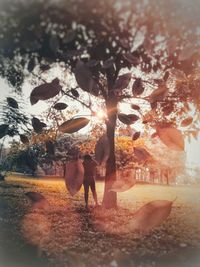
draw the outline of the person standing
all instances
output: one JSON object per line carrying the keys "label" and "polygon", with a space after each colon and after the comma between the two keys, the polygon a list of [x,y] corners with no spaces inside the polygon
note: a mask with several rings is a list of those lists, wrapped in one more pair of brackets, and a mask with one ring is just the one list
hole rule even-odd
{"label": "person standing", "polygon": [[97,163],[92,158],[89,154],[86,154],[83,158],[84,175],[84,179],[83,183],[84,187],[84,192],[85,204],[86,208],[88,208],[88,204],[89,188],[91,189],[96,206],[98,205],[96,189],[95,182],[95,174]]}

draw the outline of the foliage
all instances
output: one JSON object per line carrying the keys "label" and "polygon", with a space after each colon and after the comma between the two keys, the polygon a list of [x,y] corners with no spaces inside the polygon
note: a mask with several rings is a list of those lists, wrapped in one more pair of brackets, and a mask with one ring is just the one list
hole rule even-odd
{"label": "foliage", "polygon": [[[117,168],[122,169],[128,167],[133,167],[134,163],[138,164],[137,163],[137,159],[134,158],[134,147],[144,147],[145,149],[145,143],[144,139],[141,138],[136,141],[133,141],[131,137],[127,136],[117,136],[115,139],[115,152],[116,156]],[[88,139],[81,143],[79,145],[80,152],[83,154],[95,154],[95,147],[97,142],[97,138],[90,138],[92,139]]]}
{"label": "foliage", "polygon": [[[43,1],[19,2],[13,2],[14,7],[5,6],[5,12],[3,17],[1,29],[2,33],[1,56],[1,73],[14,87],[20,87],[25,77],[25,69],[42,79],[43,72],[47,72],[54,62],[58,62],[64,71],[74,73],[77,83],[82,90],[107,99],[110,94],[115,98],[116,103],[126,98],[136,98],[142,94],[147,95],[143,98],[149,102],[155,112],[153,121],[149,120],[149,125],[153,126],[166,119],[175,125],[177,120],[177,115],[181,115],[178,103],[192,102],[198,107],[196,101],[198,92],[196,88],[199,78],[192,79],[195,67],[198,63],[197,45],[199,44],[198,35],[185,30],[185,34],[181,36],[182,27],[178,34],[173,34],[176,26],[173,22],[166,27],[166,20],[171,15],[169,10],[165,10],[165,5],[154,0],[149,6],[142,3],[136,5],[134,1],[125,3],[124,6],[118,7],[114,1],[89,2],[83,1],[63,1],[58,4],[53,2],[44,4]],[[55,96],[60,92],[64,93],[73,99],[79,99],[79,92],[73,88],[63,91],[63,82],[56,78],[50,82],[46,82],[37,86],[31,93],[31,103],[35,104],[38,100],[44,100]],[[118,118],[125,123],[134,123],[139,117],[135,114],[119,114]],[[187,41],[190,37],[197,43],[193,49]],[[198,24],[195,19],[186,26],[195,28]],[[143,11],[144,20],[137,16]],[[121,74],[127,67],[131,72]],[[137,68],[140,72],[139,77],[134,73]],[[126,90],[131,87],[133,95]],[[142,79],[145,72],[147,80]],[[182,112],[187,112],[182,106]],[[158,16],[156,10],[160,11]],[[184,21],[179,13],[180,18]],[[14,69],[13,73],[10,68]]]}
{"label": "foliage", "polygon": [[42,148],[38,145],[29,146],[24,147],[20,147],[19,143],[17,142],[13,142],[11,146],[10,150],[6,158],[7,163],[8,162],[10,171],[11,170],[15,170],[21,172],[26,172],[30,173],[34,175],[36,171],[37,167],[40,162],[40,157],[38,156],[42,154],[40,153],[44,153]]}
{"label": "foliage", "polygon": [[[28,71],[31,79],[36,83],[30,97],[31,104],[50,99],[54,97],[66,96],[72,100],[76,100],[91,111],[92,116],[96,111],[97,96],[99,105],[103,106],[107,114],[105,119],[106,131],[110,147],[110,152],[107,163],[107,177],[112,177],[106,180],[105,192],[115,201],[103,201],[112,203],[116,202],[116,195],[108,193],[109,185],[109,179],[115,179],[116,173],[115,142],[114,138],[117,119],[128,126],[136,123],[145,124],[147,129],[155,128],[162,141],[169,147],[184,150],[183,137],[177,128],[181,122],[188,127],[184,133],[189,135],[199,130],[196,123],[199,118],[198,112],[193,121],[188,120],[186,125],[184,120],[188,118],[191,107],[199,110],[199,53],[198,21],[197,16],[192,16],[181,6],[175,19],[173,15],[173,7],[177,8],[178,1],[174,1],[169,7],[162,1],[153,0],[148,4],[144,1],[127,1],[122,4],[114,0],[90,1],[74,0],[48,1],[41,0],[39,1],[15,1],[12,6],[5,4],[0,31],[1,40],[0,53],[0,70],[1,76],[7,79],[11,85],[19,90],[22,85]],[[60,125],[56,120],[58,130],[63,132],[66,125],[74,130],[66,131],[70,133],[77,131],[86,126],[90,122],[86,117],[77,128],[77,118],[72,117]],[[126,114],[120,112],[119,104],[125,102],[129,103],[132,113]],[[55,66],[64,74],[50,80],[48,73]],[[39,121],[32,122],[35,132],[40,133],[46,125]],[[136,147],[135,152],[140,159],[148,156],[146,152]],[[171,142],[171,132],[176,130],[176,137]]]}
{"label": "foliage", "polygon": [[11,137],[18,135],[21,137],[23,143],[24,140],[25,142],[25,138],[23,138],[24,134],[29,134],[30,132],[30,119],[24,112],[23,108],[19,107],[19,106],[18,102],[13,98],[9,97],[2,103],[0,109],[1,107],[0,113],[2,125],[1,123],[0,128],[0,138],[3,138],[7,136],[7,135]]}

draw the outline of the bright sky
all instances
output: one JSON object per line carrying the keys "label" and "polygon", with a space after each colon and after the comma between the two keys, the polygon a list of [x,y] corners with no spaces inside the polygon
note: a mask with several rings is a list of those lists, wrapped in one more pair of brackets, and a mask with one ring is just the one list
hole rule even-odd
{"label": "bright sky", "polygon": [[[188,167],[200,167],[200,133],[197,140],[193,139],[192,139],[190,144],[187,139],[186,141],[185,139],[185,147],[187,162]],[[25,111],[32,115],[38,115],[47,108],[47,104],[43,101],[39,101],[36,105],[32,106],[31,106],[29,98],[32,88],[31,86],[25,85],[23,91],[25,103]],[[7,83],[0,79],[0,86],[1,90],[0,97],[0,102],[4,101],[8,96],[18,99],[19,97],[16,96],[9,87]],[[122,112],[129,113],[128,106],[124,105],[123,107],[122,105]],[[135,130],[141,130],[137,127],[139,127],[139,125],[137,126],[136,124]],[[85,113],[82,114],[86,114],[86,111]]]}

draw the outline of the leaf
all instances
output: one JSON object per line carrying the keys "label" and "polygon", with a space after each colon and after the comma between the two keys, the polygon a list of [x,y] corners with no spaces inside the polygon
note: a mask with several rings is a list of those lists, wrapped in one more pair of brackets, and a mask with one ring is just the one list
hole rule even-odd
{"label": "leaf", "polygon": [[186,127],[190,125],[193,121],[193,118],[191,117],[189,117],[185,119],[181,122],[181,127]]}
{"label": "leaf", "polygon": [[173,202],[172,201],[162,200],[156,200],[148,203],[140,208],[134,215],[134,216],[133,220],[129,223],[128,228],[133,231],[136,230],[143,231],[147,232],[160,225],[161,224],[167,219],[171,212]]}
{"label": "leaf", "polygon": [[68,190],[71,195],[74,196],[80,189],[83,183],[84,171],[83,165],[81,160],[74,160],[66,163],[65,179],[65,183]]}
{"label": "leaf", "polygon": [[9,106],[13,108],[18,109],[18,104],[16,100],[10,97],[7,97],[7,102]]}
{"label": "leaf", "polygon": [[91,68],[96,67],[99,63],[99,61],[97,60],[89,60],[86,64],[87,66]]}
{"label": "leaf", "polygon": [[92,72],[90,70],[82,61],[78,61],[76,65],[75,72],[75,76],[77,83],[83,91],[89,92],[96,96],[99,94],[99,88],[97,84],[93,78],[92,76]]}
{"label": "leaf", "polygon": [[68,105],[64,103],[60,102],[57,103],[52,107],[57,110],[62,110],[66,109]]}
{"label": "leaf", "polygon": [[53,35],[50,37],[49,46],[52,51],[52,52],[56,53],[58,51],[59,47],[59,40],[57,36],[55,35]]}
{"label": "leaf", "polygon": [[78,98],[79,96],[79,94],[77,90],[75,89],[71,89],[71,92],[74,97]]}
{"label": "leaf", "polygon": [[42,71],[46,71],[50,69],[51,68],[50,65],[46,64],[42,64],[41,63],[40,68]]}
{"label": "leaf", "polygon": [[157,89],[153,91],[151,95],[149,95],[149,99],[150,103],[155,103],[161,101],[165,98],[168,93],[168,89],[165,83],[162,83]]}
{"label": "leaf", "polygon": [[0,139],[7,135],[9,127],[10,126],[6,124],[2,124],[1,126],[0,124]]}
{"label": "leaf", "polygon": [[49,208],[49,203],[45,197],[41,194],[37,192],[33,192],[31,191],[24,194],[30,199],[33,204],[32,208],[35,209],[45,209]]}
{"label": "leaf", "polygon": [[55,153],[55,146],[53,142],[49,140],[48,140],[45,145],[46,145],[46,152],[50,155],[54,155]]}
{"label": "leaf", "polygon": [[179,81],[186,81],[187,78],[184,72],[181,70],[174,68],[171,70],[170,71],[171,75],[172,75]]}
{"label": "leaf", "polygon": [[23,134],[21,134],[20,137],[21,142],[25,144],[28,144],[29,142],[29,141],[28,137]]}
{"label": "leaf", "polygon": [[162,110],[165,116],[167,116],[171,114],[174,110],[174,106],[173,103],[169,103],[163,107]]}
{"label": "leaf", "polygon": [[45,197],[41,194],[37,192],[35,192],[29,191],[31,192],[26,192],[25,195],[33,202],[37,202],[45,199]]}
{"label": "leaf", "polygon": [[101,136],[97,142],[95,146],[95,157],[96,161],[100,164],[105,164],[107,161],[110,154],[110,146],[108,138],[106,135],[107,134],[105,134]]}
{"label": "leaf", "polygon": [[129,115],[121,113],[119,114],[118,115],[118,119],[123,123],[128,125],[132,124],[138,120],[139,118],[137,115],[133,114],[127,114]]}
{"label": "leaf", "polygon": [[166,71],[163,77],[163,80],[166,82],[168,80],[169,76],[169,71]]}
{"label": "leaf", "polygon": [[130,176],[128,177],[124,177],[118,180],[114,181],[114,183],[112,185],[110,190],[108,191],[119,192],[124,192],[128,190],[134,186],[136,182],[134,178],[132,177],[134,176]]}
{"label": "leaf", "polygon": [[125,73],[127,74],[120,75],[116,81],[114,85],[114,89],[122,90],[127,88],[130,82],[131,78],[131,73]]}
{"label": "leaf", "polygon": [[103,62],[103,68],[106,69],[111,68],[113,65],[115,61],[113,58],[111,58]]}
{"label": "leaf", "polygon": [[140,110],[140,107],[138,105],[133,104],[132,103],[131,108],[135,110]]}
{"label": "leaf", "polygon": [[28,64],[27,68],[29,72],[32,72],[35,67],[36,63],[35,65],[35,58],[34,58],[30,59],[30,60]]}
{"label": "leaf", "polygon": [[194,44],[189,44],[185,46],[184,46],[180,52],[178,56],[178,58],[180,61],[184,61],[190,59],[197,51],[194,46]]}
{"label": "leaf", "polygon": [[32,105],[36,104],[39,100],[47,100],[54,97],[60,92],[62,88],[59,84],[59,80],[60,79],[56,78],[50,83],[45,83],[34,88],[32,92],[31,93],[30,97],[30,101]]}
{"label": "leaf", "polygon": [[133,142],[134,141],[137,140],[140,136],[141,133],[139,132],[135,132],[132,137]]}
{"label": "leaf", "polygon": [[199,132],[197,131],[191,131],[191,134],[194,139],[198,141]]}
{"label": "leaf", "polygon": [[151,138],[156,138],[158,136],[157,132],[154,132],[151,136]]}
{"label": "leaf", "polygon": [[134,154],[138,162],[143,162],[148,160],[148,158],[149,160],[151,156],[147,150],[146,152],[146,149],[139,147],[134,147]]}
{"label": "leaf", "polygon": [[125,53],[124,55],[123,53],[123,58],[133,65],[136,66],[138,65],[139,61],[138,57],[135,56],[130,53]]}
{"label": "leaf", "polygon": [[58,127],[58,130],[64,133],[73,133],[78,131],[84,127],[88,124],[90,120],[89,120],[86,118],[83,117],[79,118],[71,119],[65,122]]}
{"label": "leaf", "polygon": [[184,141],[183,136],[180,130],[177,129],[173,127],[156,127],[157,133],[161,141],[168,147],[174,150],[181,151],[185,150],[184,149]]}
{"label": "leaf", "polygon": [[134,82],[132,86],[132,91],[133,95],[141,95],[144,91],[143,83],[142,82],[141,78],[137,78]]}
{"label": "leaf", "polygon": [[74,42],[74,40],[76,36],[76,31],[72,30],[70,30],[70,32],[69,30],[63,40],[63,43],[66,44],[71,43],[73,40]]}
{"label": "leaf", "polygon": [[43,129],[43,127],[46,127],[47,125],[39,120],[38,118],[34,117],[32,119],[32,123],[33,129],[34,129],[36,133],[41,133]]}

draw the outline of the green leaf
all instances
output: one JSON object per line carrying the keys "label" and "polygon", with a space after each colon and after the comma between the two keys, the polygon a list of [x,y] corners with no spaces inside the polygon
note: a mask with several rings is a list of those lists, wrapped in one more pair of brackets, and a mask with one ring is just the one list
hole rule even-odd
{"label": "green leaf", "polygon": [[83,117],[79,118],[71,119],[65,122],[58,127],[58,130],[64,133],[73,133],[78,131],[84,127],[88,124],[90,120],[89,120],[86,118]]}
{"label": "green leaf", "polygon": [[7,97],[7,102],[10,107],[17,109],[18,108],[18,104],[16,100],[10,97]]}

